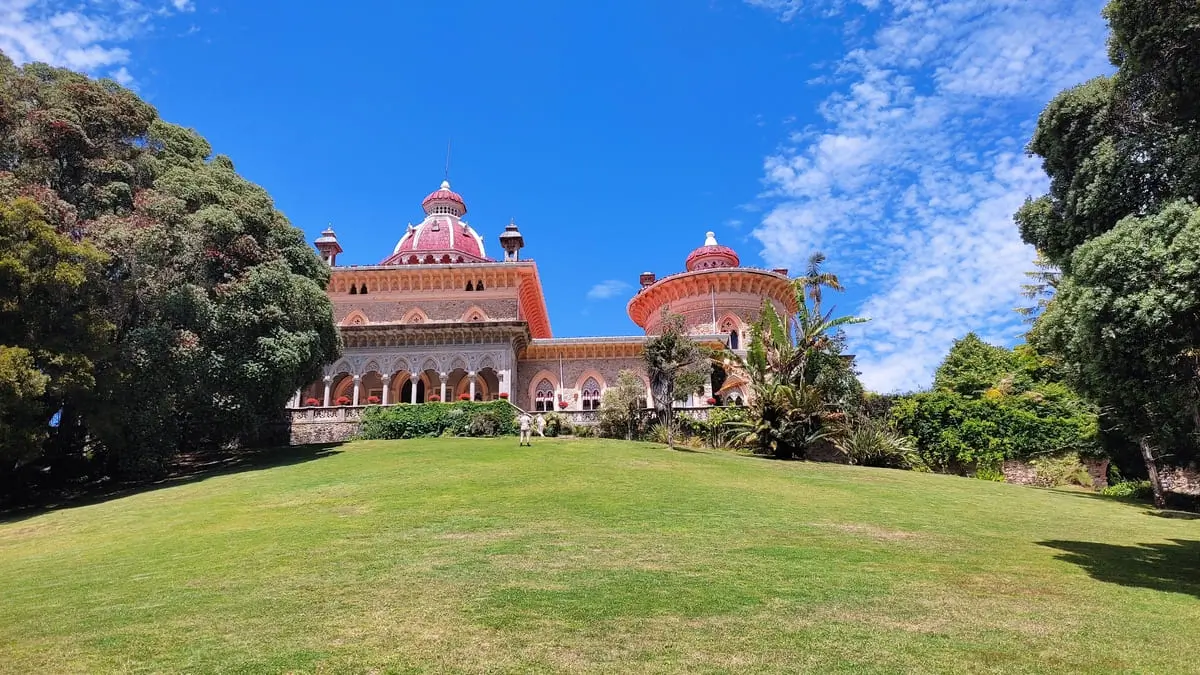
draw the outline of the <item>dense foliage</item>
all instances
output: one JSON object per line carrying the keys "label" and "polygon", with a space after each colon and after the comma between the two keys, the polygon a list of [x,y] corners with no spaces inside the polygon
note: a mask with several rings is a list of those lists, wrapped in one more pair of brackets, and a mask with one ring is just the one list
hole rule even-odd
{"label": "dense foliage", "polygon": [[1200,428],[1200,220],[1196,204],[1200,186],[1200,4],[1182,0],[1112,0],[1104,12],[1112,30],[1108,50],[1117,72],[1062,92],[1044,109],[1029,150],[1040,157],[1051,180],[1050,193],[1027,203],[1016,216],[1024,239],[1037,247],[1064,272],[1031,337],[1039,346],[1062,356],[1070,381],[1099,405],[1127,436],[1138,440],[1160,504],[1164,502],[1156,477],[1157,454],[1168,453],[1176,464],[1196,458],[1196,435]]}
{"label": "dense foliage", "polygon": [[1100,454],[1097,416],[1094,408],[1061,382],[1061,371],[1056,363],[1025,344],[1012,350],[986,344],[972,333],[956,342],[935,374],[935,390],[900,398],[891,405],[890,416],[898,430],[914,438],[921,461],[932,470],[955,473],[995,472],[1004,459],[1022,459],[1066,453]]}
{"label": "dense foliage", "polygon": [[323,291],[329,272],[261,188],[239,177],[228,157],[217,155],[198,133],[161,121],[153,108],[117,84],[38,64],[18,68],[0,55],[0,283],[3,299],[0,335],[0,432],[4,437],[0,477],[14,487],[31,479],[110,476],[131,477],[159,474],[177,453],[222,447],[254,433],[264,419],[277,415],[289,395],[312,378],[339,349],[329,301]]}
{"label": "dense foliage", "polygon": [[505,401],[476,402],[408,404],[382,407],[372,406],[364,409],[359,437],[366,439],[400,439],[444,436],[485,436],[512,435],[517,433],[516,408]]}
{"label": "dense foliage", "polygon": [[605,436],[630,440],[641,434],[641,426],[644,420],[642,413],[646,396],[645,387],[641,378],[632,370],[623,370],[618,373],[617,383],[604,391],[600,412],[600,432]]}

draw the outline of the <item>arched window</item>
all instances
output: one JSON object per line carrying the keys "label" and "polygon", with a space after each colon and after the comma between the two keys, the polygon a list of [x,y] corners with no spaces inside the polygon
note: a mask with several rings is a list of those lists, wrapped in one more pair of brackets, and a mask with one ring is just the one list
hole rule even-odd
{"label": "arched window", "polygon": [[534,403],[534,409],[538,412],[546,412],[553,411],[555,392],[552,383],[544,377],[538,384],[535,390]]}
{"label": "arched window", "polygon": [[366,284],[364,282],[361,286],[359,294],[364,294],[364,295],[368,293]]}
{"label": "arched window", "polygon": [[593,377],[589,377],[587,381],[585,382],[581,391],[582,407],[583,410],[595,410],[599,409],[600,403],[600,395],[601,395],[599,383]]}
{"label": "arched window", "polygon": [[731,330],[729,334],[730,338],[729,344],[731,349],[735,350],[739,349],[739,333],[735,330]]}
{"label": "arched window", "polygon": [[474,289],[473,282],[469,281],[468,280],[465,287],[465,291],[473,291]]}
{"label": "arched window", "polygon": [[476,291],[481,291],[485,290],[483,281],[479,279],[476,283]]}
{"label": "arched window", "polygon": [[740,343],[740,336],[739,327],[736,321],[731,316],[722,321],[719,331],[729,336],[729,348],[735,350],[739,349]]}
{"label": "arched window", "polygon": [[353,283],[350,287],[349,294],[355,295],[358,293],[357,288]]}

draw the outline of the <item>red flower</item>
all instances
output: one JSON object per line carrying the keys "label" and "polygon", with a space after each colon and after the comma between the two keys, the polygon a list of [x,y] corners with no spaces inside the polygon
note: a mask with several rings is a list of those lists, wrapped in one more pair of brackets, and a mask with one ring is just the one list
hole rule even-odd
{"label": "red flower", "polygon": [[712,406],[716,405],[717,404],[717,400],[713,397],[709,397],[706,401],[707,405]]}
{"label": "red flower", "polygon": [[470,397],[469,393],[463,393],[459,395],[459,400],[462,401],[469,401]]}
{"label": "red flower", "polygon": [[305,399],[305,405],[310,406],[318,406],[322,403],[317,398],[312,397]]}
{"label": "red flower", "polygon": [[564,400],[560,400],[558,403],[560,409],[565,409],[567,408],[569,404],[568,402]]}
{"label": "red flower", "polygon": [[434,394],[430,396],[428,400],[431,402],[440,402],[440,397],[438,394]]}
{"label": "red flower", "polygon": [[502,392],[498,395],[500,399],[505,399],[505,400],[509,398],[509,394],[506,392]]}
{"label": "red flower", "polygon": [[341,406],[351,405],[351,399],[346,396],[341,396],[336,399],[336,405]]}
{"label": "red flower", "polygon": [[380,402],[380,398],[372,395],[367,398],[367,403],[370,404],[379,404]]}

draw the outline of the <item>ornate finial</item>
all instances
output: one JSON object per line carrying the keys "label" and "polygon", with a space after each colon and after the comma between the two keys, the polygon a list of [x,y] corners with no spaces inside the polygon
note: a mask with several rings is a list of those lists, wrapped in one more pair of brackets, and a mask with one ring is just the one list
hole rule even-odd
{"label": "ornate finial", "polygon": [[715,237],[715,233],[711,231],[706,233],[705,246],[716,246],[718,245],[717,241]]}
{"label": "ornate finial", "polygon": [[448,180],[443,180],[440,186],[440,189],[446,190],[450,190],[450,184]]}

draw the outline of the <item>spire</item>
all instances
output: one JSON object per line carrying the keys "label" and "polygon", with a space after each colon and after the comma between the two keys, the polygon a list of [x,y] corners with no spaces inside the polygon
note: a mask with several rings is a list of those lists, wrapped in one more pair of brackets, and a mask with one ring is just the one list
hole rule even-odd
{"label": "spire", "polygon": [[706,238],[704,244],[706,246],[717,246],[718,244],[713,231],[707,231],[706,234]]}

